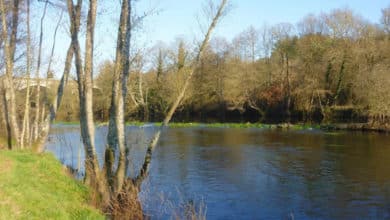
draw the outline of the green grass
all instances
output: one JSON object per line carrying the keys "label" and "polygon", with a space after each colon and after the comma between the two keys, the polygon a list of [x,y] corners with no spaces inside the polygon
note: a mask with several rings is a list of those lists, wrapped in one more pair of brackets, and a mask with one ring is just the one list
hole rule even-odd
{"label": "green grass", "polygon": [[[196,123],[198,122],[192,123],[180,123],[174,122],[169,124],[169,127],[174,128],[185,128],[198,127],[219,128],[265,128],[272,129],[283,128],[287,129],[286,124],[273,124],[251,123]],[[288,128],[289,129],[295,130],[314,129],[319,129],[320,127],[319,125],[303,124],[290,124]],[[127,122],[126,125],[133,126],[141,126],[147,124],[151,124],[149,123],[139,122],[135,121],[137,122]],[[160,126],[162,124],[160,123],[151,123],[156,126]]]}
{"label": "green grass", "polygon": [[[273,129],[280,128],[287,129],[286,124],[274,124],[252,123],[213,123],[183,122],[185,123],[179,122],[173,122],[169,123],[169,127],[174,128],[186,128],[197,127],[220,128],[264,128]],[[295,130],[316,129],[320,129],[320,125],[306,124],[290,124],[288,129]],[[137,121],[130,121],[125,123],[128,126],[142,126],[146,124],[152,124],[156,126],[159,126],[163,123],[159,122],[150,123]],[[68,125],[78,125],[80,122],[55,122],[55,124]],[[108,122],[99,122],[96,126],[104,126],[108,125]]]}
{"label": "green grass", "polygon": [[25,151],[8,151],[2,150],[0,153],[0,219],[105,219],[98,210],[88,205],[89,192],[86,186],[67,175],[65,170],[58,160],[55,159],[53,155],[49,154],[38,155]]}
{"label": "green grass", "polygon": [[67,125],[78,125],[81,123],[78,121],[54,121],[53,125],[54,124]]}

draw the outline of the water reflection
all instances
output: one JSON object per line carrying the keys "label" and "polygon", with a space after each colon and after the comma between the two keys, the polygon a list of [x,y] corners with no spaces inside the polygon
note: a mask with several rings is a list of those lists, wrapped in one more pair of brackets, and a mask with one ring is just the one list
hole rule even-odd
{"label": "water reflection", "polygon": [[[144,203],[145,210],[157,219],[166,217],[161,204],[161,199],[158,195],[164,194],[163,200],[175,202],[204,199],[207,207],[207,218],[212,219],[285,219],[292,216],[296,219],[314,218],[319,219],[390,219],[390,173],[387,169],[390,165],[390,137],[382,134],[352,133],[347,132],[329,133],[314,130],[300,131],[283,131],[252,129],[181,128],[166,130],[154,155],[150,176],[143,186],[142,198],[147,198]],[[47,145],[49,151],[53,152],[68,165],[78,164],[79,149],[80,145],[78,127],[59,126],[54,129],[50,137],[52,141]],[[142,128],[128,127],[128,141],[133,162],[130,175],[138,170],[145,150],[145,144],[154,132],[154,128],[147,126]],[[98,152],[101,159],[103,154],[104,140],[107,132],[107,128],[98,128],[97,133]],[[58,141],[62,138],[68,141]],[[65,147],[64,143],[72,146]],[[84,151],[79,154],[83,157]]]}

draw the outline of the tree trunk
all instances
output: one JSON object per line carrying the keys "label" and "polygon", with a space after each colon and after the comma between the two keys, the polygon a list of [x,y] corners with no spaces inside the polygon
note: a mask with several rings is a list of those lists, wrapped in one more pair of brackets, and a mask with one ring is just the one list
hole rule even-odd
{"label": "tree trunk", "polygon": [[27,41],[26,45],[27,51],[26,65],[27,83],[26,93],[25,106],[23,121],[23,124],[21,136],[21,148],[24,148],[25,140],[29,142],[28,136],[29,138],[30,130],[30,80],[31,54],[31,44],[30,23],[30,0],[26,0],[27,8],[27,16],[26,20],[27,32]]}
{"label": "tree trunk", "polygon": [[39,129],[40,109],[40,91],[41,93],[40,84],[40,74],[41,60],[41,56],[43,36],[43,24],[46,14],[48,4],[48,0],[46,0],[43,13],[40,22],[40,34],[38,50],[38,54],[36,72],[36,80],[38,85],[36,89],[36,108],[34,121],[33,128],[33,135],[32,139],[33,141],[37,141],[38,139]]}
{"label": "tree trunk", "polygon": [[[47,115],[43,108],[42,115],[41,128],[39,132],[39,138],[37,147],[36,152],[44,152],[44,145],[47,139],[50,130],[50,126],[55,118],[59,107],[61,103],[64,89],[65,85],[66,86],[71,66],[71,62],[73,58],[73,49],[71,44],[67,51],[63,75],[58,86],[56,97],[53,100],[49,106]],[[53,37],[53,42],[47,70],[46,74],[46,78],[48,79],[49,71],[51,71],[51,66],[53,59],[56,42],[56,38],[57,32],[61,22],[63,14],[63,11],[61,11],[61,14],[56,26]],[[48,103],[47,96],[45,96],[45,102]],[[46,82],[46,88],[48,88],[47,81]]]}
{"label": "tree trunk", "polygon": [[2,103],[1,107],[2,113],[2,117],[4,126],[6,129],[7,145],[9,150],[13,149],[12,148],[12,139],[10,123],[9,118],[7,114],[8,110],[8,106],[6,100],[5,92],[3,89],[3,81],[0,81],[1,85],[0,92],[0,98]]}
{"label": "tree trunk", "polygon": [[96,0],[89,0],[85,49],[84,70],[82,66],[81,51],[78,36],[81,16],[82,0],[78,0],[76,7],[73,3],[73,0],[67,0],[67,5],[71,23],[70,29],[72,42],[73,51],[75,56],[75,62],[79,94],[80,114],[80,127],[82,140],[85,151],[85,183],[95,189],[102,195],[104,195],[104,183],[100,182],[99,165],[96,154],[94,135],[94,126],[92,106],[93,84],[92,80],[93,70],[93,51],[94,31],[96,15]]}
{"label": "tree trunk", "polygon": [[43,152],[44,150],[44,146],[48,137],[50,129],[50,127],[56,116],[58,109],[60,106],[62,99],[64,91],[64,89],[67,84],[72,61],[73,57],[73,47],[74,46],[70,45],[67,52],[65,63],[64,71],[59,85],[58,84],[57,94],[54,98],[49,108],[49,111],[43,123],[42,130],[41,128],[39,143],[37,148],[37,152]]}
{"label": "tree trunk", "polygon": [[[6,115],[6,119],[9,123],[9,128],[7,125],[7,131],[9,138],[13,137],[16,141],[16,145],[20,148],[20,132],[16,114],[16,99],[13,80],[13,73],[14,61],[15,47],[18,27],[19,11],[19,0],[14,0],[12,10],[12,22],[11,35],[9,39],[8,34],[8,30],[5,7],[4,6],[4,0],[0,0],[0,10],[2,18],[2,34],[4,45],[4,53],[6,64],[6,74],[4,78],[3,84],[5,93],[4,97],[5,99]],[[12,141],[8,141],[9,149],[12,149]]]}
{"label": "tree trunk", "polygon": [[[108,146],[106,152],[105,169],[108,182],[110,186],[110,190],[115,194],[122,190],[126,175],[126,149],[125,126],[124,115],[126,95],[127,95],[127,82],[129,71],[130,40],[131,38],[131,0],[122,0],[120,20],[118,31],[116,54],[115,69],[112,88],[112,95],[109,119],[109,129],[107,137],[107,142]],[[119,149],[119,157],[118,166],[116,172],[113,171],[114,157],[116,149]]]}
{"label": "tree trunk", "polygon": [[291,119],[291,108],[290,110],[291,104],[291,89],[290,80],[289,63],[289,57],[287,53],[286,56],[286,90],[286,94],[287,98],[286,103],[286,109],[287,123],[290,123]]}

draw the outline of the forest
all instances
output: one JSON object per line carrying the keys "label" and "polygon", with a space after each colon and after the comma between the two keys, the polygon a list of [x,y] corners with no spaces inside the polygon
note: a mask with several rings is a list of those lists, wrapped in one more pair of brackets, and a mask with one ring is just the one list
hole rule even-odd
{"label": "forest", "polygon": [[[390,67],[390,8],[383,8],[381,22],[371,23],[348,8],[343,8],[317,15],[310,14],[304,17],[298,24],[282,23],[273,26],[249,27],[230,41],[222,37],[212,38],[205,51],[185,98],[174,117],[174,121],[187,122],[256,122],[277,123],[286,122],[327,123],[348,123],[367,122],[383,125],[389,124],[390,104],[390,79],[389,75]],[[188,66],[193,60],[192,45],[184,39],[178,39],[168,47],[164,42],[149,48],[139,49],[131,61],[130,76],[128,83],[129,95],[126,101],[127,110],[126,117],[130,121],[159,121],[164,117],[179,91],[189,70]],[[96,120],[107,121],[109,110],[110,96],[104,94],[109,94],[111,77],[114,65],[110,60],[100,64],[94,83],[100,88],[94,100],[94,112]],[[77,120],[77,106],[71,107],[74,100],[70,99],[63,104],[70,107],[60,113],[59,120],[66,121]]]}
{"label": "forest", "polygon": [[[277,123],[286,122],[327,123],[339,123],[368,122],[383,125],[388,123],[390,101],[387,89],[389,81],[389,60],[390,8],[383,8],[381,20],[374,24],[348,8],[339,8],[327,13],[305,15],[298,24],[282,23],[271,26],[264,24],[259,27],[251,26],[244,30],[230,41],[223,37],[213,37],[207,47],[184,99],[173,120],[183,122],[256,122]],[[126,121],[162,121],[183,84],[195,56],[193,48],[197,46],[185,39],[178,38],[169,44],[161,42],[148,48],[135,48],[131,59],[129,79],[127,85],[129,92],[126,102]],[[99,63],[93,80],[96,88],[94,95],[94,118],[99,121],[107,121],[109,114],[111,83],[115,62],[109,60]],[[62,106],[59,110],[56,121],[79,121],[79,109],[77,96],[73,96],[78,87],[74,84],[65,92]],[[23,117],[26,91],[20,90],[17,95],[19,119]],[[55,88],[42,91],[49,97],[55,95]],[[25,77],[23,62],[16,76]],[[49,77],[54,75],[49,68]]]}

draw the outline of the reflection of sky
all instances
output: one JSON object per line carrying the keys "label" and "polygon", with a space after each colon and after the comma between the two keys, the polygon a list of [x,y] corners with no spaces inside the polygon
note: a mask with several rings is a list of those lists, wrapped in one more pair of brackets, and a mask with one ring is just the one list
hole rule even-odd
{"label": "reflection of sky", "polygon": [[[82,173],[84,172],[83,164],[79,161],[83,161],[85,157],[85,153],[82,147],[82,142],[80,138],[79,125],[64,126],[58,125],[53,127],[49,137],[49,140],[46,146],[47,151],[51,152],[56,155],[63,164],[76,168]],[[127,127],[127,144],[130,149],[130,153],[132,160],[137,162],[138,166],[133,168],[133,164],[130,164],[129,170],[129,174],[134,174],[134,170],[139,170],[140,162],[143,158],[143,148],[153,133],[154,127],[146,127],[141,129],[133,127]],[[98,127],[95,131],[95,140],[97,155],[101,166],[103,163],[107,132],[107,127]]]}
{"label": "reflection of sky", "polygon": [[[284,219],[293,215],[295,219],[383,219],[390,218],[390,174],[388,170],[390,163],[390,140],[387,135],[352,133],[326,133],[319,131],[287,131],[252,129],[181,128],[165,130],[161,141],[154,154],[150,176],[143,185],[141,197],[144,202],[144,209],[153,216],[163,218],[172,213],[171,209],[183,203],[193,201],[197,203],[203,200],[207,208],[207,219]],[[145,148],[145,144],[153,132],[153,128],[128,128],[128,142],[131,146],[131,153],[136,165],[132,170],[138,170]],[[98,128],[97,133],[103,141],[105,137],[105,128]],[[77,134],[77,129],[70,128],[67,137]],[[58,144],[53,145],[50,151],[58,152]],[[55,130],[58,134],[67,130]]]}

